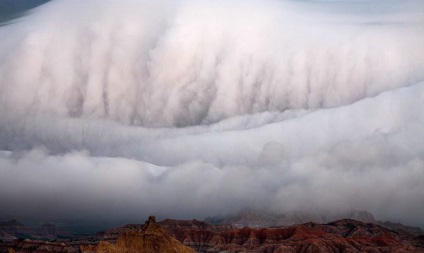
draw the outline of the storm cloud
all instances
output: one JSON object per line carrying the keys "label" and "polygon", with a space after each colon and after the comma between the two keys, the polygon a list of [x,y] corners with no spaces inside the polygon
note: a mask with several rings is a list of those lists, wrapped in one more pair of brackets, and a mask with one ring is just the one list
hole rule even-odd
{"label": "storm cloud", "polygon": [[198,218],[250,208],[279,212],[303,209],[325,210],[364,209],[372,212],[379,218],[423,226],[424,192],[424,95],[424,4],[419,1],[154,1],[133,0],[113,1],[56,0],[47,3],[0,29],[0,218],[62,218],[70,217],[115,219],[141,217],[151,214],[176,218]]}

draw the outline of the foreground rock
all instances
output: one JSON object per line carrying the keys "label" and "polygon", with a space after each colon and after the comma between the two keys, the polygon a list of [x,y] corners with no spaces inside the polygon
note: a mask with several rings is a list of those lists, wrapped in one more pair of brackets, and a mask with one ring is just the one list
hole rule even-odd
{"label": "foreground rock", "polygon": [[105,252],[124,253],[130,252],[147,253],[196,253],[193,249],[182,244],[179,241],[167,234],[165,230],[156,224],[155,218],[151,216],[142,229],[134,228],[129,228],[119,236],[115,244],[105,241],[101,241],[96,247],[94,246],[83,247],[81,252],[88,253],[101,253]]}
{"label": "foreground rock", "polygon": [[74,253],[78,252],[93,253],[109,252],[118,253],[124,252],[159,253],[217,253],[221,252],[280,253],[288,252],[311,253],[369,252],[376,253],[424,252],[424,235],[417,236],[400,228],[394,229],[388,229],[376,224],[347,219],[343,219],[325,224],[319,224],[311,222],[287,227],[255,228],[240,228],[229,225],[216,225],[201,221],[195,220],[182,221],[169,219],[156,223],[154,218],[150,217],[144,225],[133,224],[111,229],[98,233],[94,236],[61,241],[50,242],[25,239],[0,243],[0,253],[14,252],[19,253],[40,252],[60,252]]}
{"label": "foreground rock", "polygon": [[[391,230],[376,224],[362,222],[349,219],[344,219],[326,224],[319,224],[311,222],[299,225],[295,225],[288,227],[258,228],[240,228],[229,225],[215,225],[205,222],[196,220],[186,221],[167,219],[159,223],[167,232],[185,245],[190,246],[198,252],[212,253],[225,252],[279,253],[284,252],[298,252],[302,253],[311,252],[321,253],[344,252],[371,252],[375,253],[382,252],[424,252],[424,236],[417,236],[401,229]],[[119,234],[136,227],[140,225],[128,225],[121,228],[108,230],[98,234],[98,236],[112,240],[116,239]]]}

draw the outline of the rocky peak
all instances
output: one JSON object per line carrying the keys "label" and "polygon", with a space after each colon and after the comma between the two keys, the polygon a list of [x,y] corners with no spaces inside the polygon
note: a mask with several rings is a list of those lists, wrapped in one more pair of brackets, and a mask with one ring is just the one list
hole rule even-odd
{"label": "rocky peak", "polygon": [[154,224],[156,223],[156,217],[154,216],[149,216],[147,221],[146,219],[145,225]]}
{"label": "rocky peak", "polygon": [[143,230],[146,230],[144,231],[155,229],[158,225],[156,223],[156,217],[154,216],[150,216],[149,215],[148,220],[145,221],[144,225]]}
{"label": "rocky peak", "polygon": [[147,235],[151,235],[164,236],[166,233],[164,229],[159,225],[156,223],[156,219],[155,216],[149,216],[148,220],[146,220],[142,230],[143,233]]}
{"label": "rocky peak", "polygon": [[156,223],[156,219],[154,216],[150,216],[141,230],[137,228],[129,228],[121,234],[115,244],[105,241],[101,241],[96,247],[92,246],[82,248],[82,252],[86,253],[103,252],[112,252],[119,253],[130,252],[153,253],[159,252],[164,253],[195,253],[195,251],[189,247],[182,244],[174,238],[169,235],[161,226]]}

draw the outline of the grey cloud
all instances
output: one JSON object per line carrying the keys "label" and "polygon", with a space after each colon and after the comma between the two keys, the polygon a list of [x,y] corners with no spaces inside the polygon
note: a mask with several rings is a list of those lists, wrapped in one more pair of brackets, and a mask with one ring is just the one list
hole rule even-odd
{"label": "grey cloud", "polygon": [[[191,218],[233,212],[243,208],[265,209],[279,212],[300,209],[329,210],[334,211],[352,208],[371,210],[379,219],[387,219],[424,226],[424,220],[419,210],[423,210],[424,136],[424,55],[422,50],[424,21],[417,11],[424,8],[420,1],[390,2],[399,8],[387,8],[386,3],[374,2],[371,13],[360,12],[367,2],[312,3],[305,1],[163,1],[152,3],[148,1],[86,1],[56,0],[44,5],[12,24],[0,27],[0,218],[74,217],[115,219],[141,217],[154,213],[162,217]],[[370,22],[383,22],[385,26],[363,25]]]}

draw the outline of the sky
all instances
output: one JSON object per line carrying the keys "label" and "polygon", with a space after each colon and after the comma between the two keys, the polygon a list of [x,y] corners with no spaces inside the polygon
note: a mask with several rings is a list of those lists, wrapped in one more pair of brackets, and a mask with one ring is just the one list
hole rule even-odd
{"label": "sky", "polygon": [[50,0],[29,0],[31,1],[25,0],[2,0],[0,3],[0,26],[2,23],[6,23],[13,19],[18,17],[24,15],[26,11],[38,6],[49,1]]}
{"label": "sky", "polygon": [[152,213],[160,217],[190,219],[237,212],[246,208],[276,213],[298,210],[317,210],[321,212],[341,212],[350,208],[370,211],[379,219],[424,227],[424,97],[424,2],[417,0],[346,0],[342,1],[250,0],[161,0],[157,1],[137,0],[53,0],[28,11],[0,28],[0,220],[13,218],[38,220],[71,218],[86,219],[143,219]]}

